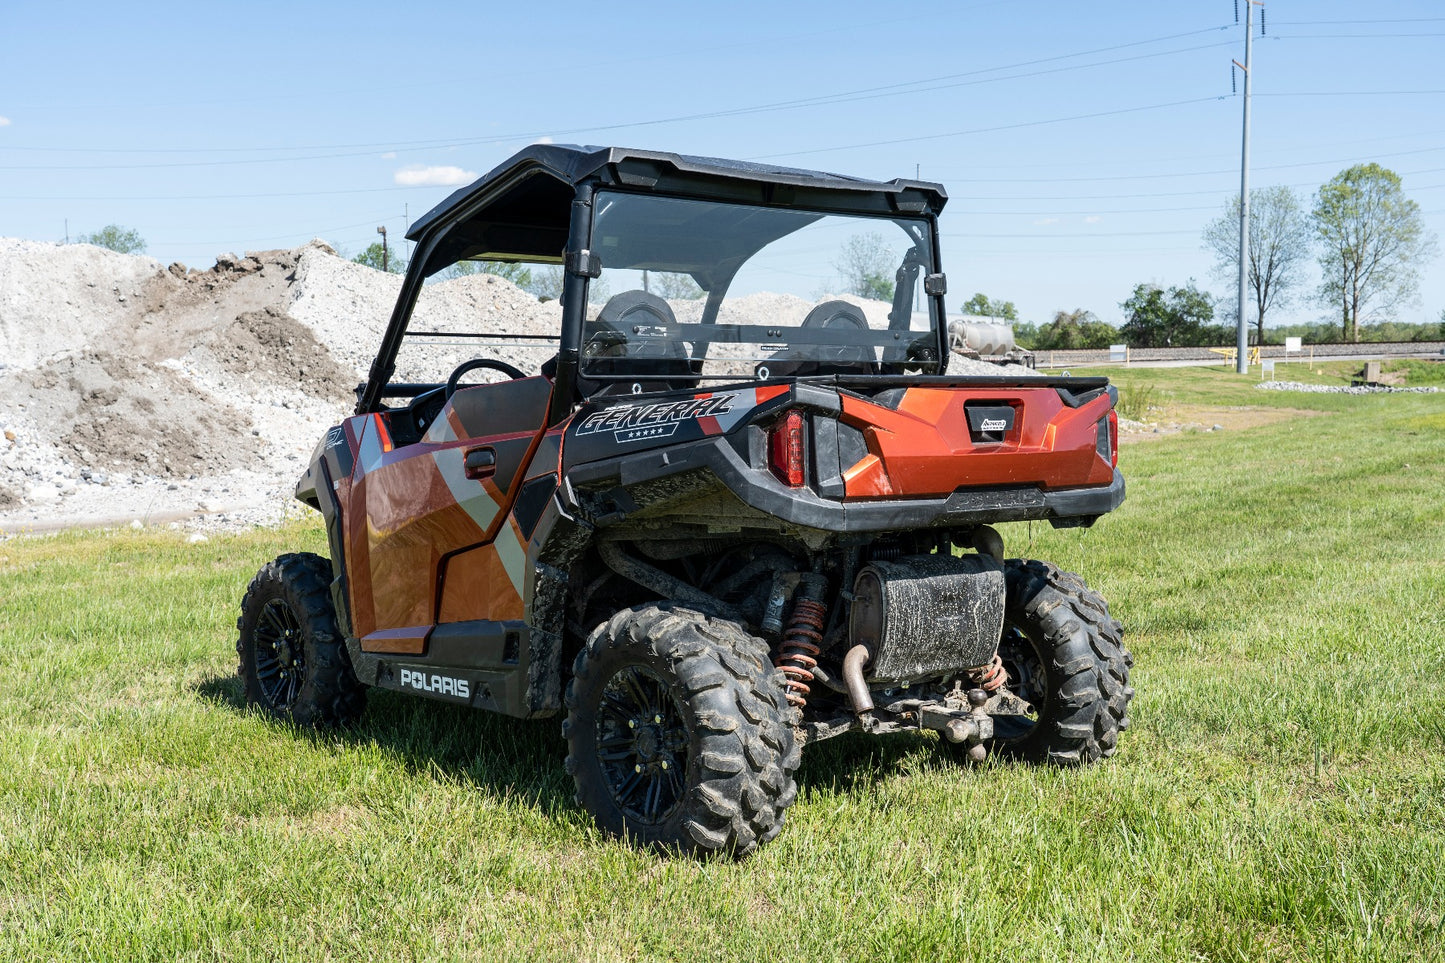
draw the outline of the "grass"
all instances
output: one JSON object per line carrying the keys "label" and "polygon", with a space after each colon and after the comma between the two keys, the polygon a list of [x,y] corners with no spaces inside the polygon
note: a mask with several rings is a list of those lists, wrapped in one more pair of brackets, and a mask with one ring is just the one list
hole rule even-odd
{"label": "grass", "polygon": [[1124,449],[1130,496],[1122,508],[1087,532],[1005,525],[1010,552],[1058,560],[1105,592],[1136,656],[1133,722],[1115,759],[1084,771],[951,763],[930,736],[845,737],[805,751],[799,800],[780,839],[746,862],[696,861],[639,853],[601,837],[571,802],[557,720],[524,723],[377,692],[358,731],[315,735],[278,726],[240,707],[232,647],[235,606],[253,570],[281,550],[325,550],[316,524],[187,544],[176,533],[128,531],[0,541],[0,960],[419,959],[718,960],[915,959],[1259,960],[1445,958],[1445,545],[1440,517],[1445,463],[1445,402],[1438,396],[1292,395],[1254,390],[1254,378],[1188,369],[1111,371],[1126,388],[1150,386],[1157,404],[1258,405],[1329,412],[1243,431],[1178,436]]}

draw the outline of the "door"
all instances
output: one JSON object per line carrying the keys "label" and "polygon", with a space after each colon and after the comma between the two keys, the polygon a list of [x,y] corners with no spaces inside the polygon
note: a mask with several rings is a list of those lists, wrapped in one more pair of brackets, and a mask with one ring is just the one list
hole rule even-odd
{"label": "door", "polygon": [[393,447],[383,414],[364,416],[349,508],[348,529],[359,536],[347,540],[354,629],[365,651],[423,655],[430,631],[439,622],[521,619],[523,571],[512,538],[497,539],[498,531],[505,525],[528,461],[544,430],[552,383],[542,376],[467,387],[457,390],[418,443]]}

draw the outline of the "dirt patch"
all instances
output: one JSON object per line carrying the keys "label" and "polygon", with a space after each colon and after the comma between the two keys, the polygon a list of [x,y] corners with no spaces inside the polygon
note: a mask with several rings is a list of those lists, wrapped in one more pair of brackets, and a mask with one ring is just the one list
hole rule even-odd
{"label": "dirt patch", "polygon": [[1187,432],[1239,431],[1299,418],[1309,418],[1329,414],[1324,411],[1243,406],[1221,407],[1178,405],[1155,413],[1156,419],[1145,422],[1120,419],[1120,441],[1125,444],[1158,439]]}
{"label": "dirt patch", "polygon": [[309,395],[339,402],[345,401],[356,379],[348,369],[339,364],[311,332],[288,314],[274,307],[268,306],[261,310],[242,313],[222,332],[212,350],[220,363],[229,372],[250,378],[259,375],[263,380],[303,386]]}
{"label": "dirt patch", "polygon": [[100,352],[87,351],[48,363],[28,376],[32,391],[29,413],[46,433],[56,438],[64,458],[87,469],[130,470],[171,478],[226,471],[259,454],[259,443],[251,434],[251,420],[167,368]]}

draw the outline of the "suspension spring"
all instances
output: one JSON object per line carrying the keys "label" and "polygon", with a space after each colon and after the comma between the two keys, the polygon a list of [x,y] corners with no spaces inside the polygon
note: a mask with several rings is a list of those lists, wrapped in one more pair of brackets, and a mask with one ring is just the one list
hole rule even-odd
{"label": "suspension spring", "polygon": [[813,668],[817,665],[817,657],[821,651],[822,633],[826,623],[827,607],[820,601],[801,597],[795,603],[784,635],[776,665],[786,676],[786,697],[789,703],[801,709],[805,706],[811,690],[810,684],[814,678]]}
{"label": "suspension spring", "polygon": [[995,653],[991,662],[979,667],[969,669],[967,674],[973,683],[990,694],[995,693],[1008,684],[1009,680],[1008,674],[999,655]]}

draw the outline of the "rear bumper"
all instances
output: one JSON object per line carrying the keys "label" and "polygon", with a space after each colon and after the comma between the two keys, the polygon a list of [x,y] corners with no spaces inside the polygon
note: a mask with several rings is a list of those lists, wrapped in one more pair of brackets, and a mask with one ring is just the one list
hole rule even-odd
{"label": "rear bumper", "polygon": [[[563,496],[569,510],[582,510],[569,489],[574,486],[592,489],[627,488],[664,477],[702,470],[711,473],[742,502],[754,509],[793,524],[829,532],[854,533],[961,527],[1011,521],[1046,520],[1058,527],[1086,526],[1124,502],[1125,480],[1116,468],[1110,484],[1080,488],[1047,490],[1031,485],[969,487],[940,498],[829,499],[820,497],[810,489],[792,489],[780,483],[767,468],[754,468],[729,439],[718,437],[669,448],[634,453],[570,468]],[[601,527],[622,523],[632,512],[631,499],[616,499],[617,511],[592,520]]]}

